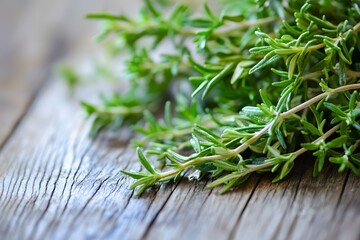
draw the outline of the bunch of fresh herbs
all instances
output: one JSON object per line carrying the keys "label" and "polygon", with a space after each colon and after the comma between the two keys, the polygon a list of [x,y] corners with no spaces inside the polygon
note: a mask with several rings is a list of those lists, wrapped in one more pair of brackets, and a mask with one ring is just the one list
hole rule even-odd
{"label": "bunch of fresh herbs", "polygon": [[94,119],[91,134],[95,135],[105,128],[115,128],[127,123],[136,124],[133,129],[142,134],[143,138],[135,140],[138,158],[144,168],[141,172],[121,171],[134,179],[131,189],[137,188],[137,194],[151,186],[171,181],[176,181],[185,175],[195,178],[210,177],[209,187],[222,186],[221,194],[245,181],[251,174],[267,172],[277,173],[274,182],[286,177],[295,165],[302,165],[299,156],[307,152],[313,155],[313,175],[318,175],[327,163],[337,165],[339,172],[350,170],[360,176],[360,79],[360,2],[351,0],[322,1],[268,0],[223,1],[218,4],[221,11],[212,11],[207,2],[203,4],[203,15],[188,5],[179,4],[171,8],[165,2],[146,0],[139,16],[114,15],[106,13],[88,14],[87,18],[100,19],[102,26],[98,39],[111,46],[113,56],[117,56],[126,50],[130,57],[125,65],[130,86],[127,91],[104,98],[101,106],[83,103],[84,109]]}

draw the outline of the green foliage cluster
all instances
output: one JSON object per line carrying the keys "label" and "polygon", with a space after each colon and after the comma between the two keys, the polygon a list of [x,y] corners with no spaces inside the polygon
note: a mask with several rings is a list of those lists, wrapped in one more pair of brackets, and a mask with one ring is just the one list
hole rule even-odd
{"label": "green foliage cluster", "polygon": [[[321,1],[269,0],[223,1],[219,4],[221,11],[213,11],[205,2],[202,16],[188,5],[164,6],[156,1],[146,0],[139,16],[114,15],[106,13],[88,14],[87,18],[100,19],[103,25],[98,38],[114,44],[113,53],[116,57],[126,49],[130,56],[125,68],[129,76],[130,87],[127,92],[104,98],[103,105],[99,106],[83,103],[86,112],[94,118],[92,134],[96,134],[104,128],[121,126],[124,122],[137,123],[133,129],[142,134],[143,138],[134,140],[138,157],[144,168],[142,172],[122,171],[136,180],[130,187],[140,193],[151,186],[180,179],[184,175],[200,178],[207,176],[213,180],[208,187],[222,186],[221,194],[245,181],[251,174],[267,172],[277,173],[274,181],[282,180],[291,172],[297,158],[306,152],[313,155],[314,175],[318,175],[327,163],[338,165],[339,173],[348,170],[360,176],[360,79],[360,1],[348,0]],[[153,116],[161,112],[164,105],[163,118]],[[299,158],[296,164],[302,165]],[[153,164],[157,160],[162,164]]]}

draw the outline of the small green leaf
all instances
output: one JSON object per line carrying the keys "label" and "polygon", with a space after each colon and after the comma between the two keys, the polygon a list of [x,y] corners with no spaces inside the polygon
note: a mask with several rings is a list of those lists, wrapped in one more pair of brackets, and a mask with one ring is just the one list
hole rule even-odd
{"label": "small green leaf", "polygon": [[84,16],[88,19],[100,19],[113,20],[126,21],[130,20],[128,18],[122,15],[114,15],[107,13],[89,13],[91,14],[87,14]]}
{"label": "small green leaf", "polygon": [[213,150],[215,154],[220,155],[226,155],[230,153],[230,150],[226,148],[222,147],[212,147]]}
{"label": "small green leaf", "polygon": [[269,52],[264,58],[253,67],[250,69],[249,74],[251,74],[265,67],[270,64],[279,60],[282,58],[280,55],[275,55],[275,53],[273,52]]}
{"label": "small green leaf", "polygon": [[211,131],[205,128],[200,126],[201,125],[195,125],[193,129],[194,133],[200,136],[206,140],[220,146],[224,146],[222,142],[221,144],[221,140],[220,137],[215,134]]}
{"label": "small green leaf", "polygon": [[302,120],[302,123],[307,130],[311,132],[310,133],[314,134],[315,135],[320,136],[322,135],[320,131],[312,124],[305,120]]}
{"label": "small green leaf", "polygon": [[230,190],[231,188],[236,186],[237,185],[241,184],[247,180],[249,178],[250,174],[247,174],[247,175],[237,178],[236,178],[232,180],[223,187],[219,192],[221,194],[223,194]]}
{"label": "small green leaf", "polygon": [[144,166],[147,171],[153,174],[156,174],[156,172],[149,162],[148,161],[144,155],[141,149],[139,147],[136,149],[139,160],[143,166]]}
{"label": "small green leaf", "polygon": [[150,177],[151,175],[141,172],[132,172],[121,170],[119,171],[124,174],[129,176],[134,179],[141,179],[146,177]]}
{"label": "small green leaf", "polygon": [[144,117],[147,122],[150,126],[149,129],[150,127],[153,131],[154,130],[156,129],[158,124],[156,119],[152,113],[150,111],[146,110],[144,112]]}
{"label": "small green leaf", "polygon": [[336,45],[332,42],[327,39],[323,39],[324,44],[328,47],[331,48],[336,51],[341,51],[341,49]]}
{"label": "small green leaf", "polygon": [[153,181],[153,176],[148,176],[150,177],[145,177],[140,179],[136,181],[132,184],[130,185],[129,189],[132,190],[141,185],[147,185],[151,182]]}
{"label": "small green leaf", "polygon": [[62,66],[58,71],[62,78],[65,80],[69,87],[73,88],[74,87],[80,82],[80,78],[78,74],[71,67],[67,66]]}
{"label": "small green leaf", "polygon": [[214,161],[213,164],[215,167],[220,168],[227,171],[238,171],[239,169],[240,168],[236,165],[223,161]]}
{"label": "small green leaf", "polygon": [[220,185],[225,184],[230,181],[234,179],[237,179],[243,176],[247,175],[246,172],[241,173],[237,172],[234,172],[232,173],[219,178],[212,182],[207,185],[207,187],[212,188],[213,188]]}
{"label": "small green leaf", "polygon": [[197,153],[201,152],[201,145],[199,141],[195,136],[196,135],[192,134],[192,138],[190,139],[190,143],[192,146],[195,152]]}
{"label": "small green leaf", "polygon": [[282,88],[290,86],[290,84],[291,84],[295,81],[291,80],[282,80],[284,81],[276,82],[272,83],[272,85],[276,87],[280,87]]}
{"label": "small green leaf", "polygon": [[82,101],[81,104],[84,109],[88,115],[91,115],[97,111],[97,110],[96,106],[93,105],[86,102]]}
{"label": "small green leaf", "polygon": [[207,84],[202,96],[202,99],[206,99],[205,98],[214,87],[217,84],[233,70],[237,64],[236,62],[231,62],[233,63],[228,64],[223,70],[210,80],[208,84]]}
{"label": "small green leaf", "polygon": [[318,176],[319,174],[322,170],[324,165],[325,159],[325,154],[320,154],[316,159],[313,171],[313,176]]}
{"label": "small green leaf", "polygon": [[288,78],[291,79],[293,78],[294,73],[296,66],[299,55],[299,53],[296,54],[291,58],[290,63],[288,67]]}
{"label": "small green leaf", "polygon": [[345,156],[337,157],[331,157],[330,156],[329,161],[333,163],[338,164],[340,165],[338,171],[338,172],[342,172],[347,168],[348,162],[348,158],[345,154]]}
{"label": "small green leaf", "polygon": [[234,84],[242,77],[243,73],[247,72],[246,71],[245,68],[242,67],[240,63],[238,63],[232,76],[230,82],[232,84]]}
{"label": "small green leaf", "polygon": [[282,148],[285,149],[287,148],[287,145],[282,133],[280,129],[278,127],[275,131],[276,136]]}
{"label": "small green leaf", "polygon": [[333,104],[328,102],[324,102],[323,105],[330,110],[340,117],[346,117],[347,115],[346,113],[342,111],[339,107]]}
{"label": "small green leaf", "polygon": [[250,53],[252,54],[261,55],[265,55],[269,53],[269,52],[273,50],[274,49],[270,46],[261,46],[257,47],[254,47],[249,50]]}
{"label": "small green leaf", "polygon": [[358,96],[358,92],[356,91],[354,91],[351,95],[349,103],[349,107],[350,111],[354,110],[356,106],[356,100]]}
{"label": "small green leaf", "polygon": [[195,19],[190,19],[185,21],[186,24],[192,27],[197,28],[209,28],[213,25],[213,21],[207,19],[193,18]]}
{"label": "small green leaf", "polygon": [[144,191],[155,184],[156,182],[154,179],[153,181],[149,181],[148,183],[143,185],[136,191],[135,195],[137,196],[141,195]]}
{"label": "small green leaf", "polygon": [[339,137],[327,143],[326,142],[326,147],[331,148],[338,148],[342,147],[343,143],[344,145],[348,139],[348,136],[344,135],[343,135]]}
{"label": "small green leaf", "polygon": [[352,154],[351,157],[352,160],[356,162],[356,164],[360,165],[360,153],[355,153],[357,154]]}
{"label": "small green leaf", "polygon": [[300,31],[293,26],[288,23],[287,21],[283,20],[282,22],[284,26],[293,36],[297,36],[301,35],[302,31]]}
{"label": "small green leaf", "polygon": [[288,72],[286,71],[282,71],[277,69],[271,68],[271,71],[277,75],[283,78],[287,78],[288,76]]}
{"label": "small green leaf", "polygon": [[299,53],[299,49],[297,48],[286,48],[282,49],[276,49],[275,48],[274,53],[281,55],[289,55],[294,54],[294,56],[298,55]]}
{"label": "small green leaf", "polygon": [[169,166],[176,167],[176,168],[181,166],[181,164],[174,156],[174,155],[168,153],[170,152],[166,152],[165,154],[166,158],[171,162],[166,164],[168,165],[166,166]]}
{"label": "small green leaf", "polygon": [[293,160],[290,160],[286,161],[283,165],[280,173],[272,182],[274,183],[280,181],[286,177],[291,171],[294,166],[294,162]]}
{"label": "small green leaf", "polygon": [[233,187],[234,187],[234,185],[240,180],[238,179],[234,179],[230,181],[226,184],[225,185],[219,192],[221,194],[223,194],[228,191]]}
{"label": "small green leaf", "polygon": [[290,173],[290,172],[294,166],[294,161],[292,160],[290,160],[286,162],[283,167],[280,175],[280,179],[282,179]]}
{"label": "small green leaf", "polygon": [[159,18],[163,15],[154,7],[154,6],[153,2],[150,0],[145,0],[145,3],[147,8],[151,13],[154,17]]}
{"label": "small green leaf", "polygon": [[307,17],[321,28],[334,29],[338,28],[337,27],[337,26],[328,21],[321,19],[311,14],[307,14]]}
{"label": "small green leaf", "polygon": [[218,18],[213,14],[208,5],[206,1],[204,1],[203,7],[204,5],[205,12],[210,19],[214,22],[218,22]]}
{"label": "small green leaf", "polygon": [[302,143],[301,146],[307,149],[312,151],[317,150],[320,146],[318,144],[310,143]]}
{"label": "small green leaf", "polygon": [[189,157],[187,157],[177,153],[174,151],[170,149],[168,150],[168,154],[174,158],[179,160],[184,161],[184,162],[189,160]]}
{"label": "small green leaf", "polygon": [[193,98],[198,94],[204,89],[205,89],[209,82],[210,81],[206,80],[202,82],[196,89],[197,90],[194,90],[192,94],[192,98]]}
{"label": "small green leaf", "polygon": [[262,100],[265,105],[270,108],[270,107],[274,106],[270,100],[268,98],[266,92],[262,89],[260,89],[259,92]]}

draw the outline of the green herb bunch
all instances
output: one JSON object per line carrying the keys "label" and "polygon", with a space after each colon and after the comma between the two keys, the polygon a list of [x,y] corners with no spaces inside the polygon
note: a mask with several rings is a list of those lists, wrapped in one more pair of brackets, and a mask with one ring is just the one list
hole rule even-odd
{"label": "green herb bunch", "polygon": [[202,16],[190,6],[178,4],[168,13],[170,7],[150,0],[146,0],[139,16],[131,17],[106,13],[90,14],[89,18],[100,19],[103,25],[99,39],[107,39],[107,43],[113,45],[115,57],[126,50],[130,57],[126,65],[130,87],[128,91],[104,99],[102,106],[82,103],[88,114],[94,117],[92,133],[96,134],[104,128],[121,126],[124,122],[137,123],[133,128],[144,137],[133,141],[138,146],[137,155],[144,169],[140,172],[121,171],[135,180],[130,189],[137,188],[138,195],[152,185],[179,180],[183,175],[198,179],[206,176],[212,178],[209,187],[222,186],[221,194],[243,182],[253,173],[276,172],[275,182],[284,179],[296,164],[303,164],[299,156],[305,153],[313,156],[313,175],[318,175],[326,164],[336,164],[340,173],[349,170],[360,176],[360,79],[360,2],[351,0],[323,1],[269,0],[223,1],[219,4],[221,11],[213,11],[205,2]]}

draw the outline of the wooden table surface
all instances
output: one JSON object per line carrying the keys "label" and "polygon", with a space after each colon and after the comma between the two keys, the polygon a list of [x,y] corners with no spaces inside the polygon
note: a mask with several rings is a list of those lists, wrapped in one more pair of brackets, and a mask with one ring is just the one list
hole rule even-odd
{"label": "wooden table surface", "polygon": [[168,184],[136,198],[128,188],[132,180],[120,174],[119,169],[140,169],[133,148],[128,146],[129,132],[125,128],[116,134],[102,135],[94,140],[89,139],[87,133],[89,123],[85,121],[78,101],[85,96],[89,100],[97,98],[98,88],[84,87],[73,97],[54,71],[55,64],[64,61],[79,65],[95,52],[96,47],[91,38],[98,28],[94,22],[82,20],[85,13],[107,9],[113,12],[126,11],[135,12],[139,1],[111,0],[60,0],[56,1],[40,0],[23,1],[19,0],[0,0],[0,203],[0,239],[242,239],[360,239],[360,179],[350,173],[338,174],[336,169],[328,168],[318,178],[313,178],[310,159],[297,159],[295,172],[278,184],[271,184],[272,175],[254,176],[244,185],[225,195],[219,195],[216,190],[206,189],[206,182],[195,183],[184,180],[177,184]]}

